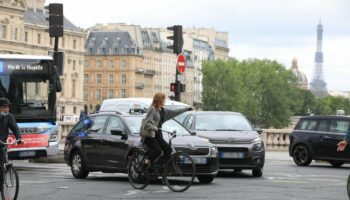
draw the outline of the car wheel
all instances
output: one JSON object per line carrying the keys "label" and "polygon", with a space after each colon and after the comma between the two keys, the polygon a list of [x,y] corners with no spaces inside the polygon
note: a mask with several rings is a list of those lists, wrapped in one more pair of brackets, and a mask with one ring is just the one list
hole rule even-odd
{"label": "car wheel", "polygon": [[200,183],[202,183],[206,184],[211,183],[214,179],[215,176],[209,175],[197,175],[197,177]]}
{"label": "car wheel", "polygon": [[303,145],[297,145],[293,150],[293,159],[295,163],[296,164],[300,166],[307,166],[311,163],[312,159],[309,151],[307,147]]}
{"label": "car wheel", "polygon": [[263,174],[263,169],[261,168],[259,169],[253,169],[252,172],[253,176],[256,177],[261,177]]}
{"label": "car wheel", "polygon": [[330,164],[335,167],[339,167],[343,165],[344,163],[345,162],[337,161],[329,161]]}
{"label": "car wheel", "polygon": [[87,177],[89,173],[90,172],[86,169],[86,165],[84,160],[80,152],[79,151],[75,151],[72,155],[71,158],[71,163],[70,161],[71,167],[71,171],[74,177],[79,179],[83,179]]}

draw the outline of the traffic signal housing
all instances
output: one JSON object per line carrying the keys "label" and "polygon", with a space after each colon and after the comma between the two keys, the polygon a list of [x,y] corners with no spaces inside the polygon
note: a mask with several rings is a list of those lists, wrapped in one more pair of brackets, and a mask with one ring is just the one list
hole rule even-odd
{"label": "traffic signal housing", "polygon": [[63,4],[53,3],[54,4],[49,4],[48,9],[49,7],[49,14],[48,18],[49,24],[49,33],[50,37],[63,37],[63,26],[64,22],[63,11]]}
{"label": "traffic signal housing", "polygon": [[181,92],[185,92],[186,85],[179,82],[177,83],[171,83],[170,86],[170,91],[172,92],[179,93]]}
{"label": "traffic signal housing", "polygon": [[171,27],[167,27],[167,29],[173,31],[173,35],[172,36],[168,36],[167,39],[172,40],[173,40],[173,45],[169,46],[168,47],[168,48],[173,50],[173,53],[179,54],[182,53],[183,41],[183,37],[182,26],[180,25],[175,25]]}

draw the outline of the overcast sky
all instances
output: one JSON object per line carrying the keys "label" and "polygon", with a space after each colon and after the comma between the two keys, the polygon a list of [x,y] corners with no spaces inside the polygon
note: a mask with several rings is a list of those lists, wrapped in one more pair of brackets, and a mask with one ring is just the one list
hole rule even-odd
{"label": "overcast sky", "polygon": [[265,58],[275,60],[289,68],[294,57],[298,60],[299,69],[304,72],[311,83],[314,67],[314,56],[316,49],[316,27],[321,19],[324,29],[323,40],[324,64],[325,78],[329,90],[337,90],[350,91],[350,0],[344,0],[226,0],[123,0],[100,0],[96,1],[78,0],[46,0],[46,4],[53,3],[63,3],[65,16],[77,26],[84,28],[90,27],[97,23],[123,23],[140,25],[144,27],[165,27],[177,24],[187,27],[206,27],[229,33],[229,41],[230,55],[240,60],[250,58]]}

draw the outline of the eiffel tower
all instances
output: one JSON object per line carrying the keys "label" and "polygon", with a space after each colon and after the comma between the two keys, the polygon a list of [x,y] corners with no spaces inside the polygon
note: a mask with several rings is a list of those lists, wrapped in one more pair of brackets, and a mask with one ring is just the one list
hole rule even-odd
{"label": "eiffel tower", "polygon": [[323,97],[328,95],[327,88],[327,83],[325,82],[323,66],[323,58],[322,45],[322,41],[323,27],[320,20],[320,22],[317,26],[317,50],[315,54],[315,65],[312,82],[310,84],[310,90],[318,97]]}

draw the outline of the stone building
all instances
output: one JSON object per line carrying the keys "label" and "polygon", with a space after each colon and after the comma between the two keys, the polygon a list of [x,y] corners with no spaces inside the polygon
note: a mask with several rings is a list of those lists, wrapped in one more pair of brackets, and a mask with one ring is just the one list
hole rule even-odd
{"label": "stone building", "polygon": [[[20,54],[43,55],[48,55],[48,52],[53,50],[54,42],[53,38],[50,38],[47,31],[48,27],[48,23],[46,19],[48,12],[45,8],[45,0],[0,0],[0,53],[5,54]],[[62,119],[64,115],[78,116],[81,109],[83,109],[83,75],[84,51],[85,35],[82,29],[77,27],[65,18],[64,21],[64,37],[60,38],[59,49],[65,52],[64,69],[61,79],[63,88],[62,92],[58,93],[57,106],[58,119]]]}

